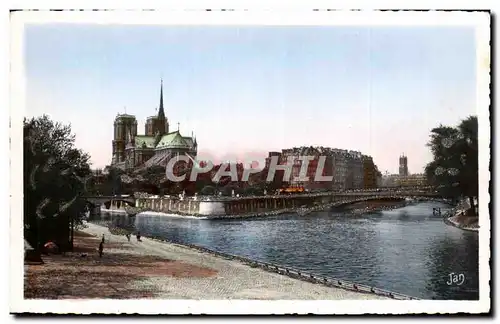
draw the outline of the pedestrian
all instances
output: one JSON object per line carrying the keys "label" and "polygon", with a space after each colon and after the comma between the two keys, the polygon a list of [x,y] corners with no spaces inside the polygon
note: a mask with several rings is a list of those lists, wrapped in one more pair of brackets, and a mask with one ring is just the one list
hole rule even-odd
{"label": "pedestrian", "polygon": [[129,234],[128,232],[126,235],[128,241],[130,242],[131,236],[130,232]]}
{"label": "pedestrian", "polygon": [[103,249],[104,241],[101,241],[99,245],[99,257],[102,257],[103,253]]}
{"label": "pedestrian", "polygon": [[137,241],[139,241],[140,243],[141,239],[141,236],[139,230],[136,235],[137,239]]}
{"label": "pedestrian", "polygon": [[105,241],[105,236],[103,233],[102,238],[102,243],[106,242]]}

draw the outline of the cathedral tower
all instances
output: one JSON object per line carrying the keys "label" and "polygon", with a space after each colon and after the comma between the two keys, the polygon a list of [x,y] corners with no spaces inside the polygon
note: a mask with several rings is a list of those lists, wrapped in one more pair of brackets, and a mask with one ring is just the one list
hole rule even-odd
{"label": "cathedral tower", "polygon": [[112,164],[124,162],[125,158],[125,148],[127,140],[127,133],[133,136],[137,136],[137,121],[135,116],[126,114],[118,114],[115,119],[114,124],[114,134],[112,144]]}
{"label": "cathedral tower", "polygon": [[165,115],[163,101],[163,80],[161,80],[160,97],[160,102],[157,116],[153,134],[159,133],[161,135],[167,134],[169,131],[169,127],[168,120]]}

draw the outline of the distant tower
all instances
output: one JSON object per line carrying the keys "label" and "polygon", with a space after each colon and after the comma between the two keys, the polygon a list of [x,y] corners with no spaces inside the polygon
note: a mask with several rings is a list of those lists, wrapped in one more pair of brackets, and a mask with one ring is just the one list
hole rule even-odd
{"label": "distant tower", "polygon": [[407,156],[404,155],[404,152],[403,155],[399,157],[399,175],[405,177],[409,175],[408,168],[408,163]]}

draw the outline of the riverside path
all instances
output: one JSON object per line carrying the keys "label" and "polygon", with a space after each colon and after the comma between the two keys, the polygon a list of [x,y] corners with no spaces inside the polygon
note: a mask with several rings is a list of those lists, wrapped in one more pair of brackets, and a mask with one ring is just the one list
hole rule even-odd
{"label": "riverside path", "polygon": [[305,281],[255,268],[234,260],[228,260],[179,245],[160,242],[143,237],[141,242],[134,240],[128,242],[126,236],[114,235],[109,232],[108,228],[93,224],[87,222],[84,232],[100,237],[104,234],[109,243],[123,243],[127,245],[127,250],[111,249],[106,249],[105,253],[109,254],[118,253],[126,253],[134,255],[146,255],[157,256],[181,262],[197,268],[211,269],[216,274],[212,276],[191,278],[183,276],[179,277],[166,275],[146,277],[130,284],[152,291],[155,299],[251,299],[274,300],[354,300],[389,299],[389,297],[337,288]]}

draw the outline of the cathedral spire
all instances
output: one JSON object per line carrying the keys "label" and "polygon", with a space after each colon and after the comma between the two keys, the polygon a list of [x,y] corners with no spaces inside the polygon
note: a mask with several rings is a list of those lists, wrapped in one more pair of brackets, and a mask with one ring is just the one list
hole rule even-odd
{"label": "cathedral spire", "polygon": [[163,102],[163,81],[161,78],[160,100],[160,102],[158,114],[158,119],[163,120],[165,119],[165,116]]}

